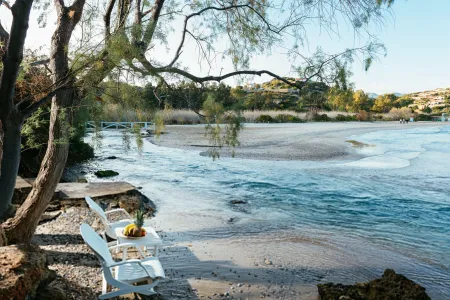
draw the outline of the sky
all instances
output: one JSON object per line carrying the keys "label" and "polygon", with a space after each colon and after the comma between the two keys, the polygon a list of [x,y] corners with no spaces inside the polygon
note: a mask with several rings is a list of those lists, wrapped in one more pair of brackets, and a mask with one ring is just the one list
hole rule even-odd
{"label": "sky", "polygon": [[[409,93],[433,89],[440,87],[450,87],[450,0],[397,0],[393,6],[389,15],[386,19],[383,26],[378,26],[373,29],[373,33],[383,42],[387,49],[387,57],[381,56],[372,66],[366,73],[362,64],[358,62],[354,63],[352,80],[356,89],[361,89],[367,92],[380,94],[392,92]],[[332,36],[316,28],[308,28],[308,43],[302,51],[306,53],[312,53],[320,45],[327,53],[337,53],[348,47],[361,45],[364,41],[355,38],[354,33],[347,24],[341,23],[339,37]],[[277,48],[269,55],[255,56],[250,65],[251,69],[262,69],[269,70],[282,76],[299,77],[292,70],[292,65],[296,63],[288,60],[284,49]],[[30,48],[43,47],[43,51],[48,51],[50,39],[54,28],[54,11],[49,18],[48,26],[40,29],[36,21],[37,17],[36,12],[32,12],[26,46]],[[189,70],[197,75],[207,75],[209,68],[198,64],[196,51],[193,43],[188,42],[181,58],[184,64]],[[217,59],[209,72],[213,74],[222,73],[233,70],[230,62]],[[176,45],[167,53],[160,47],[161,56],[167,56],[169,61],[173,52],[179,42],[179,32],[175,31],[169,38],[169,45]],[[3,5],[0,9],[0,21],[5,28],[9,30],[11,20],[10,13]],[[271,80],[267,75],[247,80],[249,82],[261,82]],[[227,84],[234,85],[242,83],[234,79],[228,79]]]}

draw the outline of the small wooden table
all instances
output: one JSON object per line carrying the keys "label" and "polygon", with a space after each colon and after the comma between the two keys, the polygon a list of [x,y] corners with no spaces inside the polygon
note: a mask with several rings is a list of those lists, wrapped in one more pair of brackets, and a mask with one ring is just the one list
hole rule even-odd
{"label": "small wooden table", "polygon": [[[153,248],[153,254],[149,254],[158,257],[158,253],[159,247],[163,244],[161,239],[156,232],[152,227],[142,227],[146,230],[146,235],[142,237],[127,237],[123,235],[124,226],[115,228],[115,233],[117,237],[117,244],[134,243],[137,247],[141,247],[144,249],[144,253],[147,254],[148,248]],[[127,253],[127,248],[123,248],[123,257],[126,257]]]}

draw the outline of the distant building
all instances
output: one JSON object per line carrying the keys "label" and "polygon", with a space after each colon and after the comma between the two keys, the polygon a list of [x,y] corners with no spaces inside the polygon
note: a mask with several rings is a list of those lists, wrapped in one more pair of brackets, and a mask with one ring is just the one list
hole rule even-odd
{"label": "distant building", "polygon": [[444,107],[446,105],[444,100],[443,99],[443,97],[439,97],[442,98],[442,100],[433,100],[429,102],[429,107],[433,108],[434,107]]}

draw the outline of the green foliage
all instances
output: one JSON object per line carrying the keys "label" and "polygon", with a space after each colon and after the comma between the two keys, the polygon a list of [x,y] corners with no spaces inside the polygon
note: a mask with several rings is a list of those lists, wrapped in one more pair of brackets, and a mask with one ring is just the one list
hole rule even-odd
{"label": "green foliage", "polygon": [[433,119],[431,115],[425,114],[417,114],[415,118],[415,121],[432,121]]}
{"label": "green foliage", "polygon": [[316,114],[315,116],[314,114],[313,120],[316,122],[329,122],[333,120],[326,114]]}
{"label": "green foliage", "polygon": [[137,209],[135,215],[135,220],[134,222],[137,227],[140,228],[144,225],[145,217],[145,211],[142,209]]}
{"label": "green foliage", "polygon": [[211,146],[207,153],[214,159],[219,158],[220,154],[219,150],[225,145],[230,147],[232,152],[232,156],[234,156],[235,147],[239,145],[238,137],[239,133],[242,129],[242,118],[239,113],[230,113],[225,110],[222,104],[217,102],[213,94],[209,94],[206,100],[203,104],[203,112],[205,117],[205,121],[207,122],[205,135],[209,137]]}
{"label": "green foliage", "polygon": [[293,115],[287,114],[278,114],[275,118],[276,121],[280,123],[303,123],[306,121],[304,121],[298,117]]}
{"label": "green foliage", "polygon": [[402,97],[400,97],[400,98],[394,101],[394,107],[398,108],[405,107],[409,106],[409,105],[414,103],[414,99],[412,99],[406,96]]}
{"label": "green foliage", "polygon": [[[42,106],[26,120],[22,128],[22,151],[19,174],[25,177],[35,177],[38,171],[46,150],[48,141],[48,128],[50,121],[50,106]],[[84,123],[81,111],[75,115],[72,125],[66,124],[69,126],[70,136],[68,141],[55,141],[59,143],[69,143],[69,156],[67,162],[68,166],[94,157],[94,149],[83,141],[84,131]]]}
{"label": "green foliage", "polygon": [[255,119],[255,122],[260,123],[274,123],[276,122],[274,118],[273,118],[269,115],[261,115]]}
{"label": "green foliage", "polygon": [[338,114],[335,119],[336,119],[336,121],[342,122],[353,121],[357,121],[357,119],[356,115],[346,115]]}
{"label": "green foliage", "polygon": [[370,107],[373,105],[367,94],[366,94],[361,90],[357,90],[357,91],[353,93],[352,101],[353,102],[348,105],[347,110],[353,112],[357,112],[362,110],[369,111],[370,111]]}
{"label": "green foliage", "polygon": [[39,149],[47,144],[48,136],[48,128],[49,124],[50,110],[48,106],[44,107],[41,107],[33,114],[27,119],[22,128],[22,137],[23,135],[22,144],[22,149]]}
{"label": "green foliage", "polygon": [[423,110],[422,108],[422,112],[428,114],[432,113],[432,109],[428,106],[426,106]]}
{"label": "green foliage", "polygon": [[386,95],[378,96],[375,100],[375,102],[372,108],[373,111],[381,113],[386,113],[390,111],[393,106],[394,108],[394,102],[399,98],[395,95],[393,94],[384,94]]}

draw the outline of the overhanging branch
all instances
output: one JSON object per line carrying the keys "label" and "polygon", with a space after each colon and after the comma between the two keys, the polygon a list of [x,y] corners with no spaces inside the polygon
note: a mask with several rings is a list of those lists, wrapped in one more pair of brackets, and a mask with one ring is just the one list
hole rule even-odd
{"label": "overhanging branch", "polygon": [[69,89],[73,89],[73,87],[63,86],[62,86],[55,89],[37,101],[33,102],[32,104],[25,108],[21,110],[22,117],[25,119],[32,115],[38,108],[47,103],[59,92],[63,90]]}

